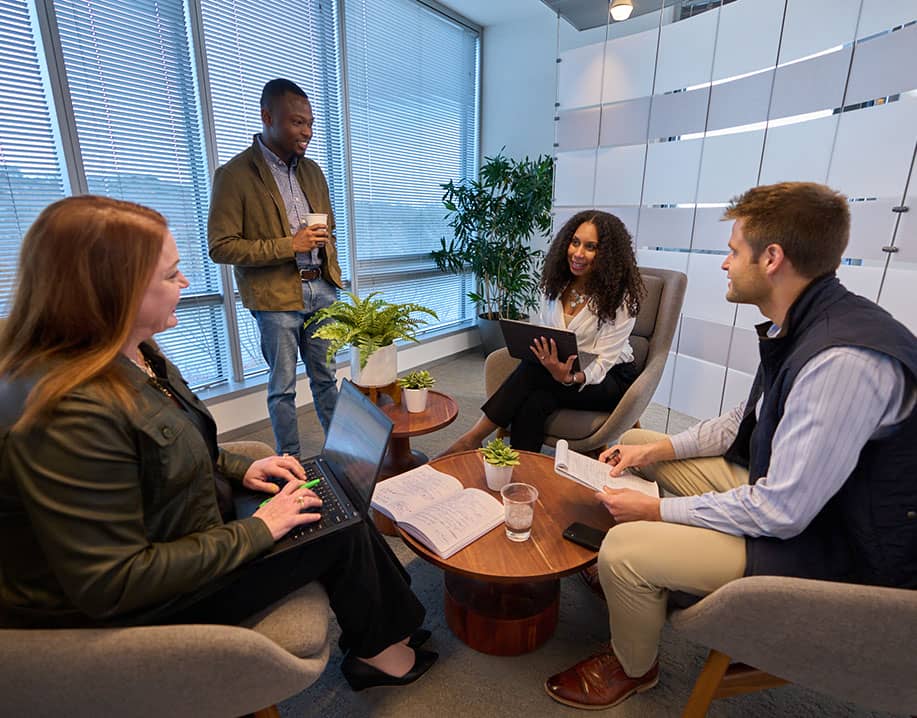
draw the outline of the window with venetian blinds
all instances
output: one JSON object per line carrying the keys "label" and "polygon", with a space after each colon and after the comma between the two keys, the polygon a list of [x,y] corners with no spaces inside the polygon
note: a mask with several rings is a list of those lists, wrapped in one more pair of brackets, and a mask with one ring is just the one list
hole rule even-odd
{"label": "window with venetian blinds", "polygon": [[39,53],[40,45],[28,4],[23,0],[0,0],[0,317],[8,315],[15,282],[15,273],[22,236],[41,210],[50,203],[66,195],[65,178],[55,139],[50,101]]}
{"label": "window with venetian blinds", "polygon": [[379,290],[387,301],[415,301],[433,308],[439,315],[438,327],[458,324],[474,317],[474,308],[464,295],[472,288],[471,276],[438,273],[429,255],[443,236],[451,236],[441,199],[443,182],[477,175],[478,89],[479,34],[413,0],[344,0],[345,34],[352,165],[355,247],[354,268],[360,295]]}

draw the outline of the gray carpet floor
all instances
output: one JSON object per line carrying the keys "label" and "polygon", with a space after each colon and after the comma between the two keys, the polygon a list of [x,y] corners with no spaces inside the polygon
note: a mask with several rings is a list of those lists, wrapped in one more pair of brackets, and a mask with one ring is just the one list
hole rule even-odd
{"label": "gray carpet floor", "polygon": [[[401,718],[460,715],[464,718],[482,718],[494,716],[582,716],[586,713],[557,704],[545,695],[542,682],[548,675],[563,670],[600,647],[609,638],[606,605],[590,592],[577,576],[562,579],[560,620],[555,635],[537,651],[518,657],[497,657],[478,653],[458,640],[444,623],[441,571],[415,556],[399,539],[388,539],[412,577],[412,586],[427,609],[426,626],[434,632],[428,647],[439,652],[439,661],[421,680],[406,688],[381,688],[352,693],[337,668],[342,656],[335,645],[339,631],[332,618],[333,651],[327,669],[314,685],[278,706],[284,718],[315,716],[331,718],[370,716]],[[679,716],[706,657],[706,648],[690,643],[668,629],[664,632],[660,654],[662,672],[659,686],[602,713],[626,718]],[[797,686],[789,686],[713,702],[709,715],[715,718],[732,717],[752,718],[837,716],[860,718],[883,716]],[[452,395],[460,406],[458,419],[444,430],[414,439],[411,446],[435,457],[476,421],[484,396],[482,355],[469,352],[426,366],[437,379],[437,389]],[[652,404],[641,419],[642,427],[673,433],[693,423],[693,419]],[[299,414],[304,455],[319,451],[324,437],[310,406]],[[259,440],[274,445],[269,428],[241,435],[235,431],[233,438]]]}

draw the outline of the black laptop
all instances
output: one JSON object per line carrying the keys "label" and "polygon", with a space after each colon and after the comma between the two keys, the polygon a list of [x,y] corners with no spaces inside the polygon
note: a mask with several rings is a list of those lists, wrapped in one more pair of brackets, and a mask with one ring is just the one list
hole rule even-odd
{"label": "black laptop", "polygon": [[[323,501],[320,521],[298,527],[279,540],[264,557],[269,557],[367,519],[371,498],[393,427],[391,420],[349,381],[345,379],[342,384],[321,455],[302,461],[308,480],[319,479],[320,483],[312,489]],[[235,499],[237,515],[241,518],[252,515],[266,498],[264,493],[246,492]]]}

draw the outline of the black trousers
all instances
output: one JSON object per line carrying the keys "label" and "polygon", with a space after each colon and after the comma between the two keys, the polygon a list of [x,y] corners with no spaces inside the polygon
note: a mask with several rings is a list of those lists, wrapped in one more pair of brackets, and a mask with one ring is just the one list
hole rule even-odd
{"label": "black trousers", "polygon": [[296,589],[316,579],[324,586],[342,631],[340,647],[360,657],[370,657],[410,635],[423,621],[426,610],[411,590],[409,577],[372,523],[364,522],[294,549],[241,568],[199,593],[183,597],[129,621],[134,624],[175,624],[179,623],[236,624],[276,602]]}
{"label": "black trousers", "polygon": [[524,360],[519,365],[482,407],[484,414],[497,425],[504,428],[510,427],[510,441],[512,448],[539,452],[545,437],[545,422],[554,411],[563,408],[591,411],[612,411],[639,373],[634,363],[618,364],[610,369],[601,384],[565,387],[554,379],[540,363]]}

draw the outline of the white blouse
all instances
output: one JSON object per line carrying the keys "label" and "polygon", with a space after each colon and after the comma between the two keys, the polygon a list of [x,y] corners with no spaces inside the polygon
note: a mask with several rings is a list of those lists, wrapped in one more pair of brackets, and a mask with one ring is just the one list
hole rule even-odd
{"label": "white blouse", "polygon": [[[605,321],[600,328],[598,318],[587,305],[566,325],[562,303],[559,299],[551,300],[542,295],[538,312],[534,318],[533,323],[567,330],[575,333],[579,351],[596,355],[596,359],[583,368],[586,381],[584,385],[601,383],[609,370],[616,364],[631,362],[634,357],[629,338],[635,323],[635,318],[631,317],[625,306],[619,307],[612,322]],[[581,359],[581,367],[585,362]]]}

